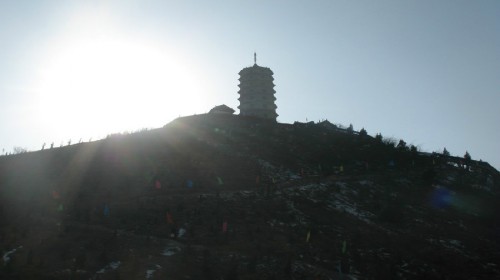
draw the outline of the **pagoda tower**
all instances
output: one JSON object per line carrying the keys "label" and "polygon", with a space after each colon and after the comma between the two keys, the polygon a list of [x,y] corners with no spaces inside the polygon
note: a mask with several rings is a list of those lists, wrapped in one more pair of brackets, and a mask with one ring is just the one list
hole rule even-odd
{"label": "pagoda tower", "polygon": [[275,104],[276,97],[275,96],[273,73],[270,68],[258,66],[256,62],[256,53],[254,53],[254,66],[242,69],[239,73],[240,77],[239,79],[240,83],[239,86],[240,90],[238,91],[240,104],[239,107],[241,116],[250,116],[275,121],[278,115],[276,112],[277,107]]}

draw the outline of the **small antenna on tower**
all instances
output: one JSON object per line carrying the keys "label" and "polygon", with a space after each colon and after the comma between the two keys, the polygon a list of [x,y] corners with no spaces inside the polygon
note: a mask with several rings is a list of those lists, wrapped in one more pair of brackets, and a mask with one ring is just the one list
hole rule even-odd
{"label": "small antenna on tower", "polygon": [[256,56],[256,52],[254,52],[254,63],[256,66],[256,60],[257,60]]}

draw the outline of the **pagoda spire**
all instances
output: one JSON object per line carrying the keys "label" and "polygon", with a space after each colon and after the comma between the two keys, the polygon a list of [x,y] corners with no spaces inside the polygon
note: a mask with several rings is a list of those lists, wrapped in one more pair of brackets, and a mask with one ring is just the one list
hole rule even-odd
{"label": "pagoda spire", "polygon": [[276,112],[277,107],[275,103],[276,99],[275,95],[273,74],[272,70],[266,67],[261,67],[256,64],[257,60],[256,52],[254,52],[254,66],[243,68],[239,73],[240,77],[239,92],[238,90],[240,105],[238,106],[241,116],[255,117],[263,119],[270,120],[275,122],[278,115]]}

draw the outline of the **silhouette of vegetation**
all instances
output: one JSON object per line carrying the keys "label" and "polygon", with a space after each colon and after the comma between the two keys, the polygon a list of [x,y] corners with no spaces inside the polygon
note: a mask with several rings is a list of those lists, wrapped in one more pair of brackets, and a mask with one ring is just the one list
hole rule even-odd
{"label": "silhouette of vegetation", "polygon": [[402,151],[406,151],[408,150],[407,145],[407,143],[403,140],[401,139],[397,145],[397,147],[396,148]]}
{"label": "silhouette of vegetation", "polygon": [[359,136],[362,137],[367,137],[367,135],[368,135],[366,130],[363,128],[359,131]]}
{"label": "silhouette of vegetation", "polygon": [[442,154],[445,156],[450,156],[450,154],[448,150],[447,151],[446,146],[443,150]]}
{"label": "silhouette of vegetation", "polygon": [[391,148],[395,148],[396,147],[396,143],[397,143],[395,139],[393,138],[384,138],[383,141],[383,143],[387,146]]}
{"label": "silhouette of vegetation", "polygon": [[347,132],[351,134],[353,133],[354,129],[353,130],[353,126],[351,123],[347,129]]}
{"label": "silhouette of vegetation", "polygon": [[471,161],[471,157],[469,153],[468,152],[467,150],[465,154],[464,153],[464,158],[465,160],[470,162]]}
{"label": "silhouette of vegetation", "polygon": [[470,170],[471,164],[472,159],[469,153],[468,152],[467,150],[465,154],[464,153],[464,158],[467,171],[468,170]]}
{"label": "silhouette of vegetation", "polygon": [[418,151],[418,149],[415,145],[411,145],[410,148],[410,152],[413,152],[411,153],[416,154]]}
{"label": "silhouette of vegetation", "polygon": [[19,154],[26,153],[27,151],[27,149],[25,148],[16,146],[16,147],[13,148],[13,153],[15,154]]}

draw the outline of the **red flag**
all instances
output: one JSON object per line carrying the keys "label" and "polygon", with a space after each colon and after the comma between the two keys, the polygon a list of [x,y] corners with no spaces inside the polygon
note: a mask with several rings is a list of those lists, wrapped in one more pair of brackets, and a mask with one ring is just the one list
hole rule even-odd
{"label": "red flag", "polygon": [[168,225],[169,224],[173,224],[174,223],[173,220],[172,216],[170,212],[167,212],[166,216],[167,220]]}
{"label": "red flag", "polygon": [[222,232],[225,233],[227,232],[228,225],[227,221],[224,221],[222,227]]}
{"label": "red flag", "polygon": [[52,195],[53,199],[59,199],[60,197],[59,193],[56,191],[52,191]]}

